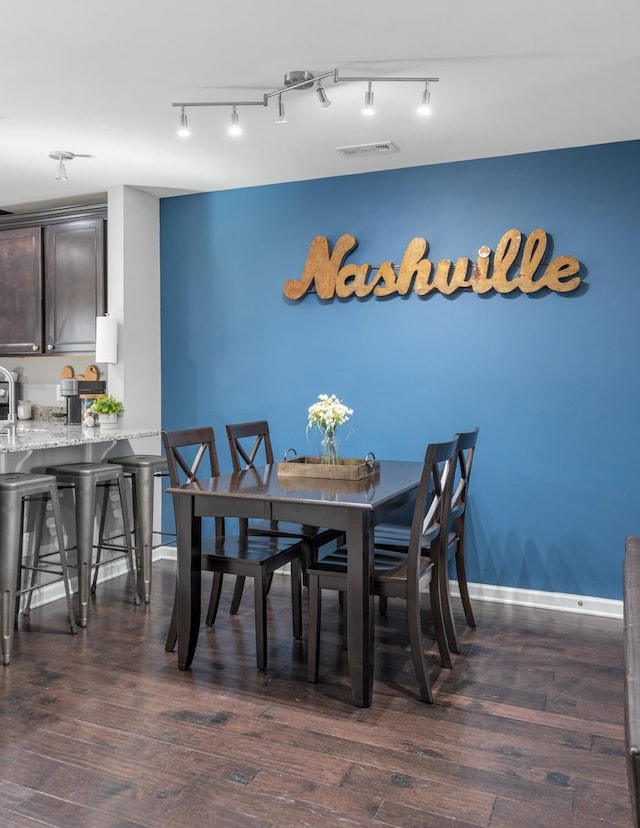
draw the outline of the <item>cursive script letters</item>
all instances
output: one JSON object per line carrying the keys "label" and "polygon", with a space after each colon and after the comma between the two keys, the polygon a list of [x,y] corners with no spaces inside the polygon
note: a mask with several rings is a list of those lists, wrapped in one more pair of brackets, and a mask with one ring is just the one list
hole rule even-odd
{"label": "cursive script letters", "polygon": [[[581,264],[572,256],[557,256],[540,272],[547,245],[547,233],[540,229],[533,230],[522,246],[522,235],[517,229],[510,229],[501,237],[491,261],[491,250],[485,246],[480,248],[473,267],[468,257],[458,258],[454,265],[451,260],[443,259],[434,264],[426,257],[429,245],[426,239],[416,237],[407,244],[400,267],[396,269],[391,261],[385,261],[376,269],[369,264],[344,263],[347,256],[356,249],[358,242],[351,234],[342,234],[330,253],[328,238],[319,235],[312,240],[300,280],[286,280],[284,287],[285,297],[298,300],[314,287],[320,299],[358,297],[404,295],[412,291],[421,297],[435,291],[449,296],[460,289],[470,289],[481,295],[492,290],[504,294],[519,290],[524,293],[533,293],[545,288],[559,293],[576,290],[582,279],[577,276]],[[520,264],[515,267],[522,247]]]}

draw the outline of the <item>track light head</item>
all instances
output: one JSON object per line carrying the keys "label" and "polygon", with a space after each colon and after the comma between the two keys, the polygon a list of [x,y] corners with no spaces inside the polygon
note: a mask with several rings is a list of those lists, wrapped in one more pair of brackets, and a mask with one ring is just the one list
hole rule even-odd
{"label": "track light head", "polygon": [[74,159],[76,154],[66,151],[53,151],[48,154],[50,158],[58,162],[56,170],[56,180],[62,181],[66,181],[68,178],[64,161],[69,161]]}
{"label": "track light head", "polygon": [[181,112],[179,120],[179,124],[177,132],[177,135],[181,137],[189,137],[191,134],[188,124],[188,120],[184,106],[181,108]]}
{"label": "track light head", "polygon": [[368,87],[367,91],[365,95],[365,102],[362,114],[366,116],[373,116],[375,112],[373,101],[374,101],[374,95],[372,89],[372,82],[368,80]]}
{"label": "track light head", "polygon": [[233,106],[232,111],[231,118],[231,122],[228,131],[229,135],[236,137],[242,134],[242,128],[239,123],[239,117],[237,113],[236,106]]}
{"label": "track light head", "polygon": [[417,113],[422,116],[427,116],[431,114],[430,99],[430,94],[429,81],[426,80],[421,103],[417,109]]}
{"label": "track light head", "polygon": [[281,95],[278,95],[276,106],[277,116],[275,122],[277,124],[287,124],[287,119],[285,113],[284,104],[283,104]]}
{"label": "track light head", "polygon": [[333,104],[328,98],[325,91],[320,82],[318,82],[316,92],[319,102],[320,107],[324,109],[328,108]]}

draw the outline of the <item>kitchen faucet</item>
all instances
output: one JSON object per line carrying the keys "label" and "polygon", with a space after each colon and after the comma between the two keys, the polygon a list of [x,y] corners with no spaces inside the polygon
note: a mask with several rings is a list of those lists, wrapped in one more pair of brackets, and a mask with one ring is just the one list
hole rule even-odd
{"label": "kitchen faucet", "polygon": [[16,423],[15,383],[14,377],[13,373],[2,366],[0,366],[0,376],[4,375],[8,383],[8,416],[6,421],[0,421],[0,430],[6,430],[15,433]]}

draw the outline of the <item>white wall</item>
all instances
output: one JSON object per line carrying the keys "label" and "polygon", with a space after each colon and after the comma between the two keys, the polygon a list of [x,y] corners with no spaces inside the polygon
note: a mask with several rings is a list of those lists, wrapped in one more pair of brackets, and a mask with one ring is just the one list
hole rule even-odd
{"label": "white wall", "polygon": [[[108,190],[108,306],[110,315],[119,320],[118,364],[107,366],[108,386],[110,392],[125,402],[125,422],[128,427],[160,428],[161,422],[160,307],[159,216],[158,199],[132,187],[122,186]],[[160,453],[159,439],[151,438],[155,446],[151,451]]]}

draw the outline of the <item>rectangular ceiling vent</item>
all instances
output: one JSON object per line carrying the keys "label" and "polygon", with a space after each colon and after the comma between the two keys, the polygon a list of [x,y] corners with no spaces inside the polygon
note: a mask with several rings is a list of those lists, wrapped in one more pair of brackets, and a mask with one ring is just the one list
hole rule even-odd
{"label": "rectangular ceiling vent", "polygon": [[373,143],[357,145],[338,147],[337,151],[341,153],[346,157],[352,157],[382,153],[394,153],[400,150],[392,141],[382,141]]}

